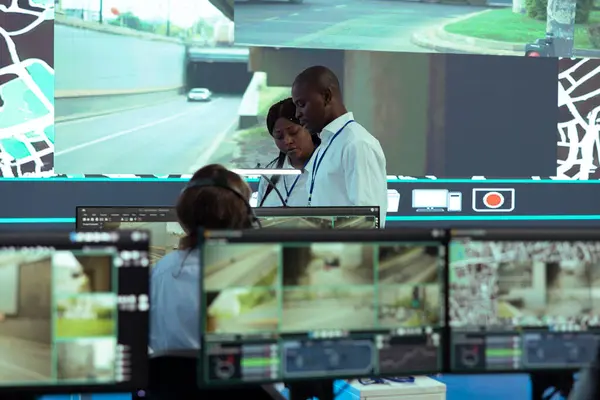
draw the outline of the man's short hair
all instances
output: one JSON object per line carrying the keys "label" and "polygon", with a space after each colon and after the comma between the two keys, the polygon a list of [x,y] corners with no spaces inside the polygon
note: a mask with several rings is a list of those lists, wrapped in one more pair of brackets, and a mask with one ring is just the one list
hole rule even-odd
{"label": "man's short hair", "polygon": [[334,72],[330,69],[324,66],[312,66],[301,72],[294,80],[294,85],[301,84],[305,84],[318,89],[330,89],[334,91],[341,92],[340,82]]}

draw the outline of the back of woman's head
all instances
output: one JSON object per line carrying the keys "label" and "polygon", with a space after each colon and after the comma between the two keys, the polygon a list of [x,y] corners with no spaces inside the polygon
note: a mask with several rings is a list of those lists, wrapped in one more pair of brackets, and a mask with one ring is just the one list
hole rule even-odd
{"label": "back of woman's head", "polygon": [[176,211],[179,223],[187,236],[180,243],[181,248],[191,248],[195,246],[197,237],[197,231],[200,227],[208,229],[246,229],[252,226],[248,204],[251,194],[251,190],[241,177],[220,165],[213,164],[203,167],[194,174],[191,181],[206,179],[222,181],[233,190],[216,186],[206,186],[190,187],[182,192],[177,202]]}

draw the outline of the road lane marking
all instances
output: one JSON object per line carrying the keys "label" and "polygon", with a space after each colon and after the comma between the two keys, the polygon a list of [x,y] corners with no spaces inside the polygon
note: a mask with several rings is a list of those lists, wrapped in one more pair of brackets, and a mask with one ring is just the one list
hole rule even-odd
{"label": "road lane marking", "polygon": [[[195,108],[161,119],[129,129],[125,130],[97,139],[74,146],[54,153],[55,157],[66,154],[97,144],[110,140],[135,132],[167,122],[181,117],[185,115],[194,113],[198,112],[199,108]],[[212,102],[213,105],[218,100]]]}
{"label": "road lane marking", "polygon": [[336,5],[335,8],[343,8],[347,7],[347,5]]}
{"label": "road lane marking", "polygon": [[300,13],[293,13],[289,15],[295,17],[300,15],[298,14]]}
{"label": "road lane marking", "polygon": [[239,124],[239,116],[237,116],[233,121],[227,128],[223,130],[211,141],[209,146],[202,154],[198,159],[195,165],[194,164],[188,172],[193,173],[199,169],[205,166],[217,150],[224,140],[228,133],[234,131]]}
{"label": "road lane marking", "polygon": [[264,20],[265,22],[268,21],[273,21],[279,19],[279,17],[272,17],[268,18]]}

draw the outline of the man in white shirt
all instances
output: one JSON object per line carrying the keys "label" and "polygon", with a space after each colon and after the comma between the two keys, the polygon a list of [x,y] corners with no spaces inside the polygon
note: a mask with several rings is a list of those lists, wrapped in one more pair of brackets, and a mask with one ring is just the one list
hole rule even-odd
{"label": "man in white shirt", "polygon": [[379,141],[354,119],[353,114],[344,107],[339,81],[332,71],[322,66],[315,66],[307,69],[297,76],[292,87],[292,97],[296,107],[296,116],[304,127],[313,133],[320,133],[322,144],[313,154],[305,169],[308,174],[307,188],[310,206],[380,206],[381,226],[383,226],[387,209],[387,188],[386,159]]}

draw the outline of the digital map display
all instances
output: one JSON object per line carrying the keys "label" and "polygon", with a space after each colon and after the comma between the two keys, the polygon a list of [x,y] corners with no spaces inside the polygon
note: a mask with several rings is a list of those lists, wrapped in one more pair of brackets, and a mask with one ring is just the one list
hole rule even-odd
{"label": "digital map display", "polygon": [[42,175],[53,170],[54,136],[54,75],[53,40],[54,2],[50,0],[0,0],[0,88],[0,176],[13,177],[32,175]]}

